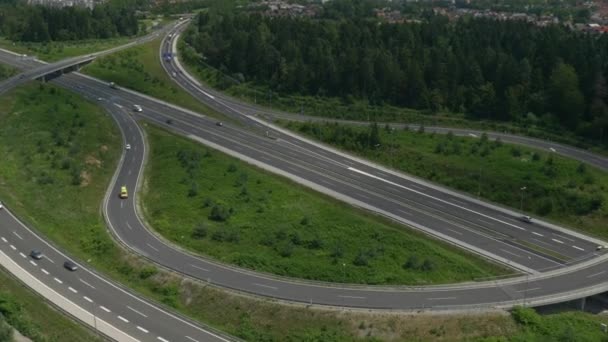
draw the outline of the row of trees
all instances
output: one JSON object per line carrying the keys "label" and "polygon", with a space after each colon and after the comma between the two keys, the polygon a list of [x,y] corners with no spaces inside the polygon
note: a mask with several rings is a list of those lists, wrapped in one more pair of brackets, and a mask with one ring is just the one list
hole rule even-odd
{"label": "row of trees", "polygon": [[585,136],[601,139],[608,130],[608,88],[606,84],[608,73],[608,35],[597,36],[580,33],[561,26],[539,27],[524,22],[465,19],[453,23],[440,16],[428,15],[422,24],[389,24],[362,18],[320,19],[298,18],[271,18],[235,11],[215,13],[211,11],[200,14],[193,30],[186,36],[186,42],[202,55],[201,63],[207,63],[229,74],[235,79],[265,86],[281,93],[343,97],[354,96],[366,99],[373,105],[389,104],[432,111],[465,112],[470,118],[509,121],[544,119],[557,127],[565,127]]}
{"label": "row of trees", "polygon": [[91,9],[76,6],[72,7],[60,7],[31,6],[18,2],[0,3],[0,34],[12,40],[38,42],[76,40],[98,38],[108,38],[120,36],[130,36],[138,33],[139,26],[135,11],[137,3],[133,1],[110,0]]}

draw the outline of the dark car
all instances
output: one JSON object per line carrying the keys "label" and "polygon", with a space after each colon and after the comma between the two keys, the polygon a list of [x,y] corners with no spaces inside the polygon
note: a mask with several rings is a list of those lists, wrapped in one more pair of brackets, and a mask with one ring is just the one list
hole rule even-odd
{"label": "dark car", "polygon": [[43,253],[37,250],[32,250],[30,253],[30,257],[32,257],[34,259],[39,260],[43,258]]}
{"label": "dark car", "polygon": [[74,263],[70,261],[65,261],[64,263],[64,267],[69,270],[72,271],[76,271],[78,268],[78,266]]}
{"label": "dark car", "polygon": [[223,123],[218,121],[217,123],[216,121],[216,125],[220,127],[223,126]]}

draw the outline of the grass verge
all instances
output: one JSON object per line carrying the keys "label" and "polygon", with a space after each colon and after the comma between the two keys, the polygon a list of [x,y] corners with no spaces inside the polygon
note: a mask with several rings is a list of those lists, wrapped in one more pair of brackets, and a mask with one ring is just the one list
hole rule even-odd
{"label": "grass verge", "polygon": [[[506,340],[522,331],[521,326],[508,316],[499,314],[440,316],[423,315],[419,316],[345,311],[341,312],[277,304],[270,300],[262,300],[239,296],[179,278],[119,249],[109,237],[99,212],[99,206],[117,162],[120,146],[119,133],[111,121],[100,109],[72,94],[49,85],[40,86],[31,84],[15,90],[0,99],[0,152],[3,157],[0,172],[0,197],[20,218],[33,226],[67,251],[81,260],[91,259],[92,266],[110,277],[143,294],[191,317],[249,341],[427,341],[437,339],[438,334],[449,340],[472,341],[500,337]],[[85,172],[77,186],[72,165],[81,166]],[[589,327],[598,321],[595,317],[581,316]],[[65,331],[60,337],[61,341],[71,340]],[[8,282],[0,281],[0,291],[8,286]],[[18,289],[9,289],[11,294],[19,294]],[[68,162],[62,168],[64,156]],[[53,164],[53,159],[60,160],[59,164]],[[42,312],[38,305],[34,309]]]}
{"label": "grass verge", "polygon": [[431,239],[404,227],[364,212],[249,165],[234,158],[202,146],[198,143],[153,127],[147,127],[150,146],[149,160],[146,171],[146,189],[141,196],[148,222],[166,238],[193,251],[210,256],[227,263],[279,275],[326,281],[377,284],[405,284],[418,285],[469,281],[477,278],[505,274],[509,271],[448,245]]}
{"label": "grass verge", "polygon": [[387,127],[359,127],[335,124],[283,122],[284,126],[297,132],[401,171],[504,205],[572,227],[601,238],[608,238],[608,230],[604,229],[608,222],[608,175],[604,172],[581,163],[555,154],[489,140],[484,136],[476,139],[446,135],[438,135],[408,130],[393,130]]}
{"label": "grass verge", "polygon": [[92,334],[92,331],[86,329],[51,306],[43,303],[44,299],[23,285],[0,267],[0,314],[10,324],[22,334],[35,342],[42,341],[55,341],[59,342],[64,341],[103,341]]}
{"label": "grass verge", "polygon": [[128,88],[189,109],[201,113],[213,116],[219,116],[210,109],[177,85],[165,71],[160,63],[159,56],[159,48],[163,39],[159,38],[144,44],[130,48],[108,56],[103,57],[84,67],[81,72],[109,82],[115,82],[118,86]]}

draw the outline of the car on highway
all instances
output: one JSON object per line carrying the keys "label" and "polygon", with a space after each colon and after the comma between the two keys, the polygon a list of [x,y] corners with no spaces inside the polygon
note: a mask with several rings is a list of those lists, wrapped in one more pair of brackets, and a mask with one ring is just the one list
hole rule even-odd
{"label": "car on highway", "polygon": [[138,112],[142,112],[143,110],[141,106],[136,104],[134,105],[133,106],[133,111]]}
{"label": "car on highway", "polygon": [[223,125],[223,123],[219,121],[215,123],[217,124],[216,125],[220,127],[224,126]]}
{"label": "car on highway", "polygon": [[98,97],[97,99],[98,101],[102,101],[104,99],[102,97]]}
{"label": "car on highway", "polygon": [[596,248],[596,251],[601,251],[607,249],[608,249],[608,246],[600,245],[599,244]]}
{"label": "car on highway", "polygon": [[30,257],[32,257],[34,259],[39,260],[43,258],[43,253],[38,250],[35,249],[30,252]]}
{"label": "car on highway", "polygon": [[109,87],[113,89],[117,89],[117,87],[115,83],[116,82],[110,82],[109,85]]}
{"label": "car on highway", "polygon": [[3,205],[0,201],[0,209],[3,209]]}
{"label": "car on highway", "polygon": [[172,76],[175,77],[177,76],[177,74],[174,70],[174,72],[172,72]]}
{"label": "car on highway", "polygon": [[126,188],[126,186],[122,186],[121,189],[119,197],[123,199],[128,198],[127,186]]}
{"label": "car on highway", "polygon": [[528,223],[532,223],[532,218],[529,216],[525,215],[520,217],[521,221]]}
{"label": "car on highway", "polygon": [[131,145],[130,144],[126,144],[126,150],[130,150],[131,149]]}
{"label": "car on highway", "polygon": [[69,261],[65,261],[63,265],[65,268],[73,272],[74,270],[75,272],[78,268],[78,266],[74,263],[73,262],[68,260]]}

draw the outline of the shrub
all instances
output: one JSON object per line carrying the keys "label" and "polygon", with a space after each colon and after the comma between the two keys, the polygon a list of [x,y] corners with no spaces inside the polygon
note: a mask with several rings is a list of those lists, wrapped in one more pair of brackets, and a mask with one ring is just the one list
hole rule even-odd
{"label": "shrub", "polygon": [[236,165],[231,163],[228,168],[227,171],[232,173],[237,171],[237,167]]}
{"label": "shrub", "polygon": [[293,253],[295,248],[292,242],[288,242],[284,244],[283,244],[280,249],[279,252],[280,256],[285,257],[290,257]]}
{"label": "shrub", "polygon": [[353,264],[356,266],[367,266],[369,265],[369,261],[367,256],[365,253],[361,252],[360,251],[353,261]]}
{"label": "shrub", "polygon": [[538,161],[540,160],[540,156],[537,152],[533,152],[532,155],[532,161]]}
{"label": "shrub", "polygon": [[323,242],[318,236],[310,241],[309,242],[307,246],[310,249],[321,249],[323,246]]}
{"label": "shrub", "polygon": [[187,196],[190,197],[194,197],[198,195],[198,185],[196,182],[192,182],[190,187],[187,193]]}
{"label": "shrub", "polygon": [[194,229],[192,233],[192,237],[195,239],[201,239],[205,238],[208,234],[208,230],[206,226],[203,223],[199,223]]}
{"label": "shrub", "polygon": [[535,310],[530,308],[526,308],[518,306],[512,310],[511,314],[514,320],[519,324],[526,326],[535,328],[541,325],[542,318]]}
{"label": "shrub", "polygon": [[158,269],[155,267],[151,265],[147,265],[149,266],[144,266],[139,272],[139,278],[143,280],[147,279],[152,276],[153,276],[158,273]]}
{"label": "shrub", "polygon": [[227,220],[229,218],[230,214],[229,212],[223,205],[219,204],[215,204],[212,208],[210,215],[209,214],[209,219],[216,221],[223,222]]}
{"label": "shrub", "polygon": [[517,147],[513,146],[511,149],[511,153],[513,157],[520,157],[521,155],[521,150]]}
{"label": "shrub", "polygon": [[425,259],[423,263],[420,268],[422,270],[426,272],[430,272],[435,270],[436,267],[434,263],[429,259]]}
{"label": "shrub", "polygon": [[585,164],[581,162],[578,166],[576,171],[580,174],[584,174],[586,171],[586,166]]}
{"label": "shrub", "polygon": [[305,216],[301,219],[300,224],[303,225],[307,225],[311,222],[310,221],[309,217]]}
{"label": "shrub", "polygon": [[413,270],[417,270],[420,266],[420,262],[417,256],[415,255],[411,255],[403,265],[402,267],[405,269]]}

